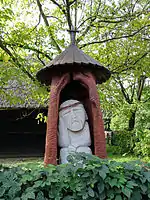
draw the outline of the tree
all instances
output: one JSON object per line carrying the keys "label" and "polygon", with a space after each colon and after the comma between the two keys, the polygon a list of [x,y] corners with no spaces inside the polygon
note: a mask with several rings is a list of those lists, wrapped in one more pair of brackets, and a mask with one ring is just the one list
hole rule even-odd
{"label": "tree", "polygon": [[[19,87],[25,82],[28,86],[32,86],[29,93],[26,93],[26,98],[20,98],[20,102],[26,101],[30,102],[31,99],[35,99],[35,102],[39,102],[43,105],[47,99],[47,88],[43,88],[36,80],[35,75],[38,70],[44,66],[69,45],[70,39],[67,30],[73,29],[80,31],[76,35],[76,42],[79,47],[106,66],[112,71],[112,78],[106,83],[98,87],[102,98],[102,105],[105,111],[110,109],[112,114],[116,115],[116,109],[121,109],[122,105],[128,108],[130,115],[128,129],[134,129],[135,113],[137,111],[136,102],[142,103],[142,91],[147,87],[147,82],[149,75],[149,45],[149,14],[148,10],[149,0],[123,0],[119,1],[91,0],[41,0],[31,1],[23,0],[18,1],[6,0],[1,0],[0,17],[0,65],[1,69],[0,78],[1,96],[9,101],[13,103],[18,101],[17,95],[11,90],[14,86],[8,82],[12,80],[18,81],[16,91],[20,92]],[[135,106],[135,110],[131,108]],[[138,91],[137,96],[135,91]],[[111,104],[113,107],[109,108]]]}

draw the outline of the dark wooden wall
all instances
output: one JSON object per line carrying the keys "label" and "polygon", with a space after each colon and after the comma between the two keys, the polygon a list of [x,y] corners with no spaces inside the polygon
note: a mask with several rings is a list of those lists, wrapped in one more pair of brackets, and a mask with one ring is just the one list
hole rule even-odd
{"label": "dark wooden wall", "polygon": [[7,110],[0,110],[0,157],[15,157],[36,156],[42,156],[44,155],[45,145],[46,123],[40,123],[38,124],[36,117],[39,112],[43,112],[43,113],[47,114],[47,109],[40,109],[42,110],[36,109],[11,109]]}

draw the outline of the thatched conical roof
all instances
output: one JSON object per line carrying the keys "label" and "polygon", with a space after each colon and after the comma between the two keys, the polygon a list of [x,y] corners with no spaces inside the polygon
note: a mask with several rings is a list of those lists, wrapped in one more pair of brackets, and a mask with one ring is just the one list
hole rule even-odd
{"label": "thatched conical roof", "polygon": [[50,62],[51,63],[44,68],[39,71],[38,70],[37,76],[36,74],[38,80],[42,83],[44,83],[48,86],[51,82],[53,76],[57,75],[61,75],[62,73],[69,72],[83,72],[88,71],[92,72],[95,76],[98,84],[104,82],[109,79],[109,78],[111,74],[109,70],[103,66],[97,61],[92,58],[86,54],[81,50],[74,44],[72,44],[67,48],[63,51],[63,52]]}

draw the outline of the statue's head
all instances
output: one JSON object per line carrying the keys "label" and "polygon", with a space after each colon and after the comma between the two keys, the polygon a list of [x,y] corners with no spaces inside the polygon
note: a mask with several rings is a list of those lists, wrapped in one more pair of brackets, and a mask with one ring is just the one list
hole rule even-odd
{"label": "statue's head", "polygon": [[87,116],[86,112],[82,103],[76,100],[68,100],[64,102],[60,105],[59,113],[59,117],[60,123],[62,122],[65,127],[70,130],[74,132],[76,132],[80,131],[84,128],[85,122],[87,118]]}

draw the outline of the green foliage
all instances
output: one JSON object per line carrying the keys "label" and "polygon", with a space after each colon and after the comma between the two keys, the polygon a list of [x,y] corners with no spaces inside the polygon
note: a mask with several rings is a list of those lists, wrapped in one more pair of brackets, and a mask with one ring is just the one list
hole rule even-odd
{"label": "green foliage", "polygon": [[111,151],[112,149],[112,153],[117,154],[122,154],[120,155],[127,154],[132,154],[134,151],[135,144],[137,141],[137,139],[135,133],[131,131],[121,131],[123,132],[119,131],[121,132],[116,132],[113,136],[112,141],[115,146],[112,146]]}
{"label": "green foliage", "polygon": [[146,129],[142,131],[137,130],[131,131],[114,132],[116,133],[112,136],[112,145],[109,146],[108,151],[112,153],[112,154],[119,155],[123,155],[132,154],[132,155],[145,157],[145,156],[149,157],[150,155],[150,130],[148,129]]}
{"label": "green foliage", "polygon": [[[110,108],[112,112],[111,119],[111,125],[110,123],[111,130],[118,131],[120,131],[127,130],[129,125],[129,120],[131,117],[132,112],[136,111],[135,112],[135,125],[134,129],[142,131],[150,128],[150,100],[149,102],[150,96],[150,86],[147,84],[149,83],[147,79],[145,84],[145,86],[142,92],[141,100],[139,102],[137,99],[137,94],[136,92],[132,103],[130,104],[129,104],[122,98],[121,100],[121,94],[119,94],[116,97],[114,102],[117,103],[118,101],[118,104],[116,105],[111,104],[112,108]],[[119,92],[119,89],[118,91],[115,92]],[[113,97],[115,97],[114,94]],[[112,102],[110,101],[109,101],[110,103]],[[120,99],[119,97],[120,95]]]}
{"label": "green foliage", "polygon": [[150,129],[150,100],[149,102],[150,96],[150,87],[146,87],[144,92],[143,95],[143,99],[147,98],[148,100],[148,101],[144,103],[140,103],[140,105],[138,107],[136,118],[136,122],[135,127],[137,130],[144,131],[146,129]]}
{"label": "green foliage", "polygon": [[125,103],[122,107],[122,109],[118,110],[119,111],[115,113],[117,114],[113,117],[112,117],[110,126],[111,130],[115,130],[119,131],[126,130],[128,129],[128,125],[129,117],[127,116],[127,112],[128,113],[126,109],[124,111],[124,107],[126,107],[128,106],[125,106]]}
{"label": "green foliage", "polygon": [[[19,0],[2,0],[0,6],[0,72],[0,94],[3,100],[7,100],[10,104],[14,105],[30,103],[32,98],[40,104],[47,98],[47,90],[40,90],[40,86],[35,80],[35,75],[37,71],[47,64],[57,55],[69,45],[70,39],[68,32],[66,30],[70,29],[70,24],[75,25],[79,32],[76,37],[78,47],[82,49],[105,66],[106,66],[113,72],[112,77],[109,82],[102,85],[99,91],[103,90],[101,95],[102,99],[102,106],[106,111],[110,110],[114,117],[116,114],[114,110],[121,109],[124,102],[124,97],[116,80],[117,75],[121,77],[121,81],[127,83],[126,92],[131,94],[134,87],[134,80],[138,79],[140,75],[145,75],[149,78],[149,55],[148,57],[149,49],[148,37],[149,33],[149,4],[147,0],[143,1],[134,1],[126,0],[114,1],[116,0],[108,1],[103,0],[101,1],[96,0],[84,1],[70,1],[70,4],[65,1],[39,0],[35,1]],[[7,80],[15,80],[20,83],[26,83],[26,88],[22,88],[22,84],[18,84],[15,88],[18,92],[14,94],[14,88]],[[18,98],[19,93],[25,93],[26,98]],[[75,9],[77,12],[75,15]],[[135,88],[137,89],[137,83]],[[10,89],[6,89],[8,86]]]}
{"label": "green foliage", "polygon": [[38,125],[41,121],[42,122],[46,123],[47,121],[47,115],[46,117],[43,113],[39,113],[36,118],[38,121]]}
{"label": "green foliage", "polygon": [[135,155],[150,156],[150,130],[146,129],[143,131],[137,131],[136,134],[136,138],[138,138],[138,140],[135,144],[135,146],[134,151]]}
{"label": "green foliage", "polygon": [[55,166],[51,165],[45,168],[42,166],[19,167],[15,167],[11,168],[0,166],[0,198],[7,200],[26,200],[31,199],[42,200],[46,199],[65,200],[93,200],[105,199],[138,200],[143,199],[147,200],[150,199],[150,165],[139,162],[122,163],[118,163],[113,161],[106,160],[102,160],[95,156],[94,156],[81,153],[79,154],[68,156],[69,164]]}

